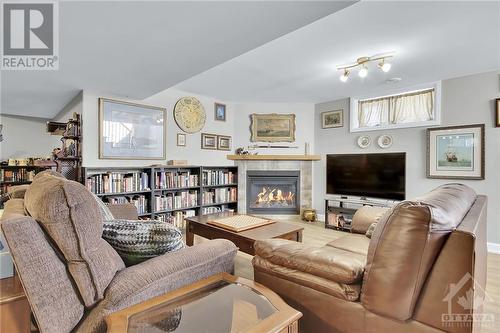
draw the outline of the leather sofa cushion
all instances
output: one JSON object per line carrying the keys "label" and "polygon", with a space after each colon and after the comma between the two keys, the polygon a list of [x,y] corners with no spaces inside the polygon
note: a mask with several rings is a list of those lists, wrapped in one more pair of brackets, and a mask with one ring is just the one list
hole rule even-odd
{"label": "leather sofa cushion", "polygon": [[357,301],[359,298],[361,286],[360,284],[344,284],[322,278],[318,276],[275,264],[258,256],[255,256],[252,261],[254,269],[298,284],[327,294],[348,301]]}
{"label": "leather sofa cushion", "polygon": [[326,244],[327,245],[338,249],[360,254],[366,257],[367,255],[370,242],[370,239],[364,235],[358,234],[347,234],[347,235],[334,240]]}
{"label": "leather sofa cushion", "polygon": [[368,229],[372,223],[376,223],[380,221],[380,219],[391,209],[382,207],[364,206],[357,210],[352,219],[352,233],[365,234]]}
{"label": "leather sofa cushion", "polygon": [[117,253],[102,237],[103,223],[97,203],[94,197],[82,184],[67,180],[59,174],[51,171],[45,171],[35,176],[31,185],[26,192],[24,202],[27,212],[42,226],[64,256],[69,271],[77,287],[86,307],[90,307],[104,297],[104,291],[118,271],[125,267],[123,262]]}
{"label": "leather sofa cushion", "polygon": [[353,284],[358,282],[362,279],[365,266],[366,256],[360,254],[347,251],[329,246],[319,247],[308,246],[297,242],[279,239],[256,241],[254,246],[256,255],[274,264],[321,277],[328,280],[346,284]]}
{"label": "leather sofa cushion", "polygon": [[476,199],[476,194],[471,188],[460,184],[449,184],[439,187],[426,195],[413,200],[400,203],[387,215],[379,222],[370,243],[362,290],[361,301],[365,308],[377,314],[404,321],[412,317],[417,300],[424,283],[444,243],[450,234],[461,222]]}

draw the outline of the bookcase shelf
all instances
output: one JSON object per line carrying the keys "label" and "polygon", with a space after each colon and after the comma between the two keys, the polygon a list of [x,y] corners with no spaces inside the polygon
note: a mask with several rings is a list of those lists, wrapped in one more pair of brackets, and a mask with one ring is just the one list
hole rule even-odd
{"label": "bookcase shelf", "polygon": [[[106,168],[84,168],[84,177],[87,188],[93,192],[103,192],[104,188],[109,189],[112,185],[116,188],[136,188],[140,185],[143,190],[133,191],[95,193],[99,198],[107,203],[109,199],[116,199],[123,196],[123,202],[141,198],[142,207],[147,213],[137,214],[142,218],[164,220],[183,228],[183,221],[185,217],[203,215],[225,210],[237,211],[238,172],[236,166],[152,166],[154,167]],[[204,203],[203,199],[204,195],[209,198],[227,198],[232,200],[214,203]],[[196,205],[190,205],[184,208],[184,203],[196,203]],[[176,206],[175,202],[183,208],[169,208]],[[165,209],[158,209],[160,205]]]}

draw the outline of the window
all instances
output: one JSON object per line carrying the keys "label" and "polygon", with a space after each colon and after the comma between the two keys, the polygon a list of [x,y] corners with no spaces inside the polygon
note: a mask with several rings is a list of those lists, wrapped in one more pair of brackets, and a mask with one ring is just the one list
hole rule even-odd
{"label": "window", "polygon": [[351,99],[351,131],[364,131],[395,128],[426,126],[439,124],[440,115],[437,100],[439,90],[439,86],[434,87],[410,91],[387,96],[361,99]]}

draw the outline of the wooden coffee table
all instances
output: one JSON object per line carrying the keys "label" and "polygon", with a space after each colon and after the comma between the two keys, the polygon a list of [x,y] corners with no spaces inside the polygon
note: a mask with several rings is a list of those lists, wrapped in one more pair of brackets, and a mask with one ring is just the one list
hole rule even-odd
{"label": "wooden coffee table", "polygon": [[267,225],[239,232],[235,232],[212,225],[207,223],[208,221],[234,215],[231,211],[215,214],[198,216],[186,218],[186,244],[191,247],[194,243],[194,234],[209,239],[215,239],[220,238],[230,240],[238,247],[240,251],[247,253],[251,255],[256,255],[253,246],[255,241],[265,239],[278,238],[291,240],[301,242],[303,227],[289,223],[277,222]]}
{"label": "wooden coffee table", "polygon": [[233,276],[226,273],[221,273],[205,279],[114,313],[106,317],[107,333],[167,332],[188,333],[196,332],[215,333],[249,332],[256,333],[298,333],[298,320],[303,316],[300,312],[290,307],[276,294],[264,286],[249,280]]}

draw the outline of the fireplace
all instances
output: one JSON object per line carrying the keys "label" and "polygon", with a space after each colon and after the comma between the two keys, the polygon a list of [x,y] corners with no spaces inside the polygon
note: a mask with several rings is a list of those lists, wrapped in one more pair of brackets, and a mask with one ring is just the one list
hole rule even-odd
{"label": "fireplace", "polygon": [[298,214],[300,211],[300,171],[274,171],[247,171],[247,193],[246,212],[252,214]]}

